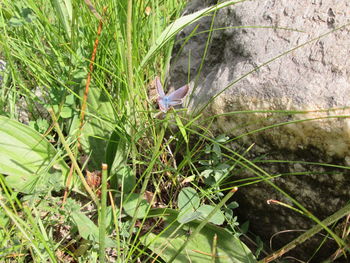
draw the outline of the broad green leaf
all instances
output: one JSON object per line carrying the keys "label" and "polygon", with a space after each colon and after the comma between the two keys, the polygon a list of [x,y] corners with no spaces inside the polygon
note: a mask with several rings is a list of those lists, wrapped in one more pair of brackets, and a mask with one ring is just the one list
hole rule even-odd
{"label": "broad green leaf", "polygon": [[12,26],[22,26],[24,22],[22,19],[16,17],[12,17],[9,21],[9,25]]}
{"label": "broad green leaf", "polygon": [[204,170],[202,173],[201,171],[201,176],[205,177],[203,178],[208,178],[211,174],[212,176],[213,170],[211,169],[208,169]]}
{"label": "broad green leaf", "polygon": [[[199,219],[205,219],[215,208],[214,206],[208,205],[201,205],[197,210],[201,215]],[[210,218],[209,222],[214,223],[212,224],[220,225],[224,223],[225,219],[225,218],[222,212],[219,210]]]}
{"label": "broad green leaf", "polygon": [[[123,208],[125,212],[128,216],[133,217],[135,212],[138,200],[140,197],[140,195],[135,193],[130,193],[132,194],[125,195],[125,199],[123,204]],[[136,217],[139,218],[144,218],[147,214],[148,209],[149,205],[146,200],[141,197],[142,198],[139,205],[138,211]]]}
{"label": "broad green leaf", "polygon": [[239,207],[239,204],[236,202],[234,201],[230,203],[227,205],[227,208],[231,209],[229,210],[235,209]]}
{"label": "broad green leaf", "polygon": [[65,106],[63,106],[61,111],[60,113],[60,117],[62,117],[64,119],[71,118],[73,114],[73,109],[69,107]]}
{"label": "broad green leaf", "polygon": [[115,120],[113,107],[111,102],[105,93],[105,91],[96,87],[90,87],[87,108],[87,113],[85,116],[85,123],[82,130],[81,139],[81,144],[83,149],[86,154],[90,155],[90,159],[91,161],[89,165],[89,169],[100,169],[102,164],[106,162],[105,158],[108,139],[113,131],[114,127]]}
{"label": "broad green leaf", "polygon": [[191,14],[181,17],[168,26],[157,39],[145,56],[140,65],[142,67],[147,63],[149,59],[153,56],[166,44],[179,33],[182,29],[191,24],[197,21],[203,17],[208,15],[213,12],[225,7],[231,5],[241,2],[245,2],[241,0],[240,1],[236,0],[237,1],[229,1],[203,9]]}
{"label": "broad green leaf", "polygon": [[179,194],[178,199],[178,206],[180,210],[185,211],[192,211],[198,208],[200,204],[200,200],[196,190],[190,187],[184,187]]}
{"label": "broad green leaf", "polygon": [[[82,238],[95,242],[99,242],[99,230],[97,226],[91,221],[91,219],[86,216],[86,215],[79,211],[75,211],[71,214],[72,220],[73,218],[74,223],[78,229],[79,234]],[[106,246],[109,247],[115,247],[116,245],[114,241],[110,238],[106,236]]]}
{"label": "broad green leaf", "polygon": [[54,178],[54,174],[60,173],[59,181],[56,180],[56,175],[54,181],[64,186],[64,179],[69,171],[67,164],[62,160],[53,146],[40,134],[28,126],[2,116],[0,116],[0,173],[7,175],[6,180],[8,186],[15,188],[18,192],[29,193],[35,192],[38,189],[44,190],[49,188],[48,182]]}
{"label": "broad green leaf", "polygon": [[212,148],[212,150],[216,155],[216,157],[221,158],[221,149],[219,145],[215,144],[214,144]]}
{"label": "broad green leaf", "polygon": [[[122,183],[124,193],[129,193],[133,188],[136,182],[135,173],[134,175],[127,165],[126,167],[128,153],[129,155],[129,137],[127,132],[120,127],[116,127],[110,137],[106,150],[106,162],[108,167],[110,178],[111,187],[117,190]],[[123,117],[119,123],[124,123],[125,119]]]}
{"label": "broad green leaf", "polygon": [[214,139],[217,143],[223,143],[227,141],[228,139],[229,141],[229,137],[225,136],[227,135],[222,134],[218,136]]}
{"label": "broad green leaf", "polygon": [[74,108],[75,106],[74,100],[74,96],[75,95],[71,94],[67,96],[66,96],[64,105],[63,106],[60,112],[60,117],[65,118],[71,118],[73,115]]}
{"label": "broad green leaf", "polygon": [[[212,165],[212,161],[210,160],[201,160],[200,159],[199,164],[206,166],[208,166]],[[204,152],[207,153],[209,152]]]}
{"label": "broad green leaf", "polygon": [[40,133],[45,133],[48,129],[50,126],[50,125],[46,119],[42,119],[40,118],[34,121],[29,121],[29,126],[35,130]]}
{"label": "broad green leaf", "polygon": [[[222,228],[208,223],[187,245],[185,249],[177,256],[173,262],[180,263],[184,262],[201,263],[209,263],[213,262],[228,263],[250,263],[257,262],[252,253],[244,243],[236,236]],[[149,233],[142,238],[141,241],[144,245],[155,253],[154,257],[161,257],[166,263],[170,259],[188,238],[189,235],[191,235],[193,230],[198,226],[199,222],[194,221],[187,224],[183,227],[176,221],[177,215],[177,211],[170,209],[154,209],[151,214],[155,215],[157,214],[164,219],[166,223],[165,230],[158,234]],[[215,255],[213,255],[213,249],[215,244],[214,239],[215,234],[217,236],[216,249]]]}
{"label": "broad green leaf", "polygon": [[200,199],[195,189],[194,189],[190,187],[184,187],[180,192],[178,198],[178,206],[180,210],[180,212],[177,221],[184,224],[192,221],[199,218],[201,215],[201,213],[194,211],[199,207],[200,203]]}
{"label": "broad green leaf", "polygon": [[133,172],[132,168],[128,167],[129,166],[124,166],[113,176],[112,177],[110,181],[112,189],[116,189],[120,188],[123,193],[127,194],[131,193],[134,188],[136,184],[136,177],[134,173]]}
{"label": "broad green leaf", "polygon": [[203,215],[200,212],[196,211],[180,211],[179,215],[178,216],[177,221],[180,223],[185,224],[200,218]]}
{"label": "broad green leaf", "polygon": [[9,219],[5,213],[0,213],[0,225],[1,229],[5,229],[6,225],[9,223]]}

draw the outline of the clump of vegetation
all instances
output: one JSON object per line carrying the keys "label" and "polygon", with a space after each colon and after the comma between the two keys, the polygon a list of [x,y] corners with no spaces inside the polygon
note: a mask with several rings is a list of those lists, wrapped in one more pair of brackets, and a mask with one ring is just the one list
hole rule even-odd
{"label": "clump of vegetation", "polygon": [[[175,34],[184,27],[224,5],[201,11],[188,17],[178,19],[185,2],[176,0],[163,2],[102,1],[95,3],[88,1],[29,1],[3,2],[1,13],[2,36],[1,101],[2,109],[1,124],[1,231],[1,259],[10,262],[91,262],[95,261],[144,262],[181,261],[183,257],[202,262],[223,258],[228,262],[240,256],[244,261],[255,260],[250,251],[239,239],[237,229],[231,227],[231,233],[220,227],[226,220],[223,210],[226,201],[235,192],[230,190],[224,198],[216,184],[217,202],[212,202],[210,197],[197,186],[200,171],[192,170],[196,161],[192,156],[193,150],[189,145],[191,123],[181,111],[171,109],[160,117],[150,94],[155,87],[150,84],[157,75],[163,77],[169,62]],[[169,130],[173,122],[179,129]],[[202,144],[193,148],[200,151]]]}
{"label": "clump of vegetation", "polygon": [[40,1],[23,0],[19,1],[2,1],[0,10],[1,40],[0,55],[0,106],[0,257],[2,262],[239,262],[254,262],[262,247],[257,248],[256,255],[239,239],[246,231],[240,227],[233,210],[239,206],[231,198],[237,189],[230,177],[237,167],[244,168],[248,164],[261,175],[256,181],[268,179],[269,174],[264,174],[252,163],[225,145],[229,138],[223,135],[218,137],[211,136],[208,126],[199,123],[200,115],[189,118],[183,109],[170,109],[160,114],[153,97],[155,87],[152,81],[158,76],[164,79],[169,63],[175,35],[186,26],[235,2],[231,0],[180,18],[180,13],[185,4],[184,0],[156,1],[74,1],[66,0]]}

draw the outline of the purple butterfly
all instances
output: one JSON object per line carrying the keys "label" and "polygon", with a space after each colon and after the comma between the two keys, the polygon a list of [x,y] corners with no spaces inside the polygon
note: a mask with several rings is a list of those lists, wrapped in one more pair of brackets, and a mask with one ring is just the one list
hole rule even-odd
{"label": "purple butterfly", "polygon": [[190,86],[186,85],[174,91],[167,95],[166,96],[159,78],[160,77],[156,77],[156,89],[158,94],[158,98],[157,100],[160,110],[165,113],[172,107],[178,105],[182,104],[184,99],[189,91],[189,87]]}

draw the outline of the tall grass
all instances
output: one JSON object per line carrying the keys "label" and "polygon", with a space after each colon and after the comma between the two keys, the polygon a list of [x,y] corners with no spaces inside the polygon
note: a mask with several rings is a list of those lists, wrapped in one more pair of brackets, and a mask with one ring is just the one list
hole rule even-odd
{"label": "tall grass", "polygon": [[[227,203],[235,187],[265,181],[277,188],[270,180],[274,177],[243,156],[249,149],[240,154],[227,147],[228,137],[213,137],[210,131],[211,119],[200,119],[201,115],[189,117],[181,111],[174,110],[160,117],[155,106],[153,80],[157,75],[164,79],[170,58],[175,35],[185,26],[234,2],[230,1],[181,18],[180,13],[186,3],[182,0],[117,1],[105,0],[92,2],[86,1],[5,0],[1,3],[0,18],[0,55],[7,63],[1,88],[0,105],[3,105],[0,131],[10,141],[0,140],[0,149],[11,157],[2,157],[8,166],[0,165],[0,235],[1,239],[0,258],[6,262],[98,262],[110,261],[125,262],[147,262],[179,261],[182,257],[201,262],[215,262],[224,251],[227,262],[239,258],[240,262],[256,262],[255,258],[246,246],[239,241],[238,223],[232,213],[233,203]],[[298,207],[332,235],[341,246],[345,244],[332,230],[311,214],[300,204],[290,197]],[[257,177],[249,181],[234,181],[230,176],[238,169],[248,170]],[[37,154],[28,168],[26,161],[33,157],[11,150],[15,146]],[[227,229],[208,224],[218,222],[225,218]],[[205,171],[213,182],[209,183],[202,179]],[[191,188],[191,196],[184,195],[186,186]],[[228,245],[236,244],[230,252],[225,251]],[[215,233],[215,238],[209,238],[206,233]],[[104,163],[102,171],[102,188],[99,173]],[[187,203],[180,210],[178,202]],[[188,205],[194,200],[198,201],[195,206]],[[18,120],[29,126],[24,126],[13,120]],[[6,131],[4,127],[9,127],[13,133]],[[289,197],[281,188],[277,190]]]}

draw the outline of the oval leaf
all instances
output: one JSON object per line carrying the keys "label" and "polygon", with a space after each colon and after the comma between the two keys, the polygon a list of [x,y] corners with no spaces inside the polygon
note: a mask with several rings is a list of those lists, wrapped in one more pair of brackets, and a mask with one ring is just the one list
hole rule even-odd
{"label": "oval leaf", "polygon": [[197,219],[198,219],[203,215],[199,212],[197,211],[193,212],[192,211],[188,212],[185,212],[181,213],[181,212],[179,213],[177,221],[180,223],[185,224]]}
{"label": "oval leaf", "polygon": [[[196,211],[201,213],[200,219],[205,219],[215,208],[214,206],[208,205],[201,205]],[[220,225],[224,223],[225,219],[225,218],[223,214],[219,209],[210,219],[209,222],[214,223],[212,224]]]}
{"label": "oval leaf", "polygon": [[[178,263],[186,262],[199,263],[210,263],[214,262],[229,263],[256,263],[257,261],[253,254],[245,244],[235,235],[220,227],[208,223],[194,238],[187,242],[188,238],[198,226],[199,222],[193,221],[187,224],[186,227],[181,227],[180,223],[176,221],[176,211],[171,209],[155,209],[154,213],[166,220],[166,228],[158,234],[153,233],[149,233],[141,238],[141,242],[155,253],[154,258],[160,257],[167,263],[186,241],[187,243],[186,248],[177,256],[173,262]],[[154,214],[152,210],[150,214]]]}
{"label": "oval leaf", "polygon": [[115,118],[113,106],[108,94],[104,90],[97,87],[91,86],[89,90],[89,94],[86,112],[86,121],[82,129],[81,138],[81,143],[83,151],[88,155],[90,155],[90,162],[88,165],[90,170],[100,169],[102,163],[106,163],[105,157],[108,143],[107,138],[109,138],[114,128]]}
{"label": "oval leaf", "polygon": [[186,212],[192,211],[198,208],[200,204],[200,200],[196,190],[190,187],[184,187],[179,194],[178,199],[178,206],[181,211]]}
{"label": "oval leaf", "polygon": [[[74,223],[78,230],[80,235],[85,239],[88,240],[98,243],[99,241],[99,230],[97,226],[92,222],[90,218],[89,218],[83,213],[79,211],[76,211],[71,214]],[[111,238],[107,237],[106,236],[105,242],[107,247],[114,247],[117,245],[116,244]]]}
{"label": "oval leaf", "polygon": [[60,171],[61,174],[59,182],[63,187],[64,175],[67,175],[69,171],[67,164],[62,160],[53,146],[40,134],[28,126],[22,124],[17,121],[1,116],[0,117],[0,173],[7,175],[6,179],[7,185],[14,188],[18,191],[25,193],[31,193],[38,188],[42,189],[46,187],[47,189],[50,177]]}
{"label": "oval leaf", "polygon": [[[135,193],[132,193],[128,195],[125,195],[125,200],[123,206],[123,208],[125,212],[128,216],[133,217],[135,212],[138,200],[140,197],[140,195]],[[139,218],[144,218],[147,214],[148,209],[149,205],[145,199],[141,199],[139,207],[137,213],[136,217]]]}

